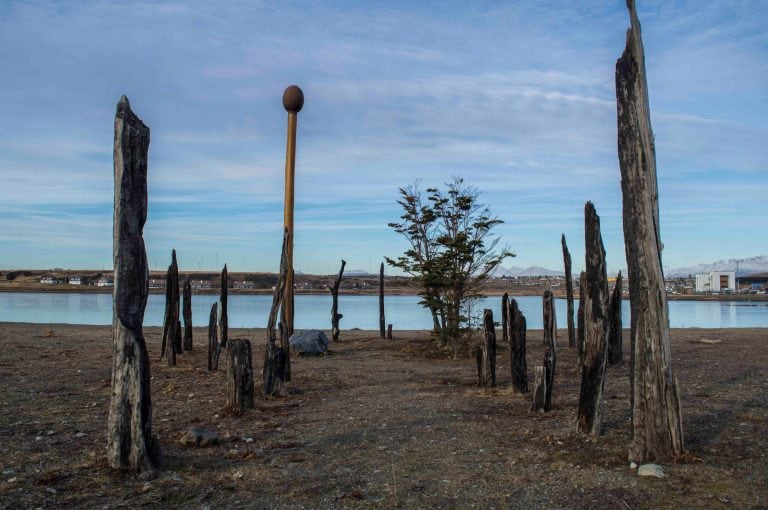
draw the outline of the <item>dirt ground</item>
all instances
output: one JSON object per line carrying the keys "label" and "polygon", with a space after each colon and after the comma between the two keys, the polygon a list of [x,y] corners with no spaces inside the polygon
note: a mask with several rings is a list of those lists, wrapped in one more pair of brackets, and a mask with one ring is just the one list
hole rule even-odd
{"label": "dirt ground", "polygon": [[[574,351],[568,348],[566,331],[560,330],[553,412],[544,414],[529,412],[529,397],[512,393],[507,348],[499,345],[497,389],[477,389],[475,361],[440,354],[424,332],[397,332],[393,341],[379,340],[377,332],[345,331],[325,357],[293,357],[293,379],[288,397],[267,401],[258,397],[256,408],[239,417],[226,412],[224,372],[207,373],[202,327],[195,329],[196,351],[179,356],[179,366],[170,369],[158,360],[160,328],[148,328],[146,334],[152,359],[153,430],[161,442],[168,465],[158,478],[147,482],[106,469],[105,431],[111,368],[111,327],[0,323],[0,508],[347,508],[394,507],[405,508],[768,508],[768,329],[714,330],[672,330],[673,365],[681,387],[688,456],[664,465],[665,479],[638,477],[626,460],[630,432],[627,365],[608,368],[603,411],[604,435],[592,439],[574,431],[579,382]],[[180,445],[179,438],[192,426],[219,432],[221,445],[206,448]],[[255,371],[260,374],[264,345],[263,330],[232,330],[230,337],[248,337],[254,344]],[[528,332],[529,379],[543,354],[541,330]]]}

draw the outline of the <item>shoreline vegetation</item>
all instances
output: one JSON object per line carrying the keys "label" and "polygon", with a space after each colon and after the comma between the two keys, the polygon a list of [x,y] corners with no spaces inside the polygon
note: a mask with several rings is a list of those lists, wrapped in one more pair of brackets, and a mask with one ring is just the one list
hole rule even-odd
{"label": "shoreline vegetation", "polygon": [[[100,278],[113,275],[111,271],[86,270],[1,270],[0,275],[0,292],[101,293],[112,293],[112,287],[93,284],[72,285],[66,282],[69,277],[78,276],[94,283]],[[489,281],[480,292],[485,297],[499,297],[506,293],[512,296],[541,296],[545,290],[550,289],[557,298],[566,298],[565,278],[560,276],[542,276],[538,277],[496,278]],[[229,272],[229,295],[273,295],[273,286],[277,279],[277,273]],[[295,280],[295,295],[328,295],[337,275],[317,275],[297,274]],[[192,294],[219,295],[220,273],[209,271],[180,271],[179,276],[181,282],[188,276],[192,283]],[[344,275],[339,291],[339,295],[378,295],[378,277],[374,275]],[[694,294],[668,293],[667,297],[671,300],[728,301],[768,301],[768,294]],[[421,290],[417,282],[412,278],[400,276],[385,276],[385,295],[417,295]],[[149,278],[156,283],[149,288],[149,294],[165,294],[165,271],[151,271]],[[55,284],[44,284],[39,282],[46,275],[52,275],[63,282]],[[254,288],[244,287],[244,282],[251,282]],[[629,298],[625,284],[624,299]],[[578,299],[578,285],[575,285],[575,292]],[[12,279],[8,280],[8,274],[12,274]]]}
{"label": "shoreline vegetation", "polygon": [[[5,507],[93,508],[108,500],[111,506],[184,508],[197,507],[330,507],[561,508],[686,508],[724,505],[736,508],[762,508],[768,488],[766,426],[768,422],[768,379],[764,329],[671,329],[672,360],[682,395],[686,454],[663,466],[665,478],[639,477],[627,460],[630,426],[628,364],[607,367],[602,434],[594,439],[577,432],[575,422],[580,380],[575,349],[567,348],[567,330],[558,330],[558,364],[551,413],[530,412],[530,396],[512,392],[508,346],[499,341],[497,361],[498,387],[480,389],[470,343],[456,356],[437,350],[427,331],[397,331],[393,340],[380,340],[378,331],[344,330],[325,356],[294,356],[287,396],[265,400],[256,381],[255,408],[238,415],[226,410],[226,370],[206,371],[206,328],[194,327],[194,351],[180,354],[175,368],[159,361],[162,327],[144,328],[152,369],[153,432],[161,444],[166,464],[158,479],[145,481],[109,470],[105,453],[112,356],[111,327],[0,323],[0,430],[4,431],[0,448],[0,499]],[[192,426],[216,432],[219,443],[206,447],[182,444],[181,439]],[[264,355],[265,329],[230,329],[230,338],[247,338],[253,344],[254,361]],[[528,378],[544,353],[541,330],[528,331]],[[629,360],[629,330],[624,330],[624,358]]]}

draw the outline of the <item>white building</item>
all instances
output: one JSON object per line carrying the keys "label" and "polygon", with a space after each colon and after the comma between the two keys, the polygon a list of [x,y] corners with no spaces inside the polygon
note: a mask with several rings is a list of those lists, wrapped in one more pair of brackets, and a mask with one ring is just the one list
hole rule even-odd
{"label": "white building", "polygon": [[113,286],[114,282],[113,277],[102,277],[97,280],[96,285],[100,287],[109,287]]}
{"label": "white building", "polygon": [[696,284],[695,288],[696,292],[711,293],[719,293],[727,291],[735,292],[736,288],[736,273],[732,271],[724,271],[720,272],[714,272],[699,274],[696,275]]}
{"label": "white building", "polygon": [[79,276],[73,276],[69,277],[68,282],[71,285],[81,285],[82,283],[82,278]]}

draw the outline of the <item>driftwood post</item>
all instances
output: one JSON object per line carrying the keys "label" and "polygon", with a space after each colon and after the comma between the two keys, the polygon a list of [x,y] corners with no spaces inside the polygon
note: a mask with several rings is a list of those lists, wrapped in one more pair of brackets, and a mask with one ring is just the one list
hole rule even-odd
{"label": "driftwood post", "polygon": [[608,310],[608,316],[610,321],[608,347],[608,363],[611,365],[621,364],[623,360],[622,327],[622,318],[621,314],[622,300],[622,275],[619,271],[612,293]]}
{"label": "driftwood post", "polygon": [[514,391],[517,393],[528,393],[528,387],[526,353],[526,320],[521,312],[515,299],[511,298],[508,307],[508,321],[510,348],[510,367]]}
{"label": "driftwood post", "polygon": [[208,331],[208,370],[212,371],[217,368],[214,364],[216,353],[218,349],[217,326],[217,311],[218,305],[215,301],[212,305],[209,318]]}
{"label": "driftwood post", "polygon": [[546,394],[547,390],[545,367],[541,366],[534,366],[534,384],[532,394],[532,402],[531,411],[544,411],[545,409]]}
{"label": "driftwood post", "polygon": [[150,129],[132,112],[127,98],[123,95],[117,105],[114,126],[114,191],[113,246],[114,282],[113,295],[113,358],[110,402],[107,429],[107,457],[109,466],[114,469],[125,469],[141,473],[146,478],[153,477],[161,462],[161,450],[151,430],[152,411],[150,385],[150,363],[142,328],[148,293],[148,277],[149,273],[142,230],[147,218],[147,156],[150,139]]}
{"label": "driftwood post", "polygon": [[630,392],[632,412],[632,439],[629,450],[629,460],[636,462],[663,461],[684,452],[682,422],[678,386],[671,367],[671,354],[669,336],[668,306],[662,269],[655,149],[651,125],[643,44],[634,0],[627,0],[631,26],[627,31],[626,46],[623,54],[616,64],[616,77],[618,149],[623,200],[623,222],[629,285],[631,320]]}
{"label": "driftwood post", "polygon": [[385,338],[385,326],[386,322],[385,319],[384,296],[384,263],[382,262],[380,266],[379,279],[379,318],[380,338]]}
{"label": "driftwood post", "polygon": [[[263,370],[263,389],[265,397],[271,397],[280,394],[286,379],[286,354],[289,350],[288,337],[282,322],[278,326],[280,335],[278,340],[275,330],[279,308],[284,304],[287,274],[290,270],[288,263],[287,252],[290,239],[290,234],[287,227],[284,231],[284,235],[278,279],[273,296],[273,300],[268,319],[267,330],[267,342]],[[282,307],[282,316],[285,320],[285,311]]]}
{"label": "driftwood post", "polygon": [[228,299],[228,275],[226,263],[222,270],[220,282],[221,285],[220,290],[218,331],[218,342],[214,358],[214,369],[217,369],[220,357],[221,350],[227,347],[228,325],[227,303]]}
{"label": "driftwood post", "polygon": [[253,377],[251,345],[249,340],[240,338],[230,339],[227,349],[227,388],[228,406],[234,411],[239,412],[253,408],[254,382]]}
{"label": "driftwood post", "polygon": [[341,280],[346,263],[342,258],[339,274],[331,289],[332,299],[331,317],[332,333],[332,337],[333,341],[338,341],[340,331],[339,328],[339,322],[343,315],[338,313],[338,294]]}
{"label": "driftwood post", "polygon": [[389,323],[387,327],[387,338],[388,340],[392,340],[393,336],[393,324]]}
{"label": "driftwood post", "polygon": [[502,297],[501,304],[501,314],[502,338],[503,342],[508,344],[509,342],[508,321],[509,323],[509,295],[505,292]]}
{"label": "driftwood post", "polygon": [[600,220],[591,202],[586,202],[585,210],[586,294],[582,296],[584,316],[584,358],[577,418],[577,430],[592,435],[600,434],[601,418],[600,410],[604,385],[607,350],[607,339],[609,324],[607,316],[608,289],[604,250],[600,230]]}
{"label": "driftwood post", "polygon": [[162,342],[161,345],[161,360],[164,356],[169,366],[176,366],[176,354],[181,353],[181,333],[178,328],[179,320],[179,301],[178,278],[178,268],[175,249],[172,249],[172,261],[168,268],[166,276],[166,300]]}
{"label": "driftwood post", "polygon": [[184,280],[183,295],[183,308],[184,330],[183,347],[185,351],[193,351],[192,319],[192,310],[191,303],[192,297],[191,286],[188,275]]}
{"label": "driftwood post", "polygon": [[175,321],[175,326],[172,337],[174,349],[176,354],[181,354],[183,351],[181,323],[180,310],[180,292],[178,266],[175,249],[172,252],[172,261],[171,265],[172,269],[171,277],[172,281],[172,307],[173,305],[172,316]]}
{"label": "driftwood post", "polygon": [[585,321],[584,297],[587,293],[587,277],[586,272],[582,271],[579,278],[579,303],[577,317],[577,353],[579,366],[583,365],[584,361],[584,319]]}
{"label": "driftwood post", "polygon": [[561,235],[561,240],[564,262],[567,306],[567,318],[568,336],[569,340],[568,345],[571,348],[576,347],[576,338],[574,324],[574,298],[572,274],[572,259],[566,243],[566,239],[564,234]]}
{"label": "driftwood post", "polygon": [[483,317],[484,335],[484,342],[478,347],[476,352],[478,369],[478,387],[496,387],[496,375],[495,371],[496,359],[496,338],[492,310],[485,308]]}
{"label": "driftwood post", "polygon": [[546,290],[543,295],[543,322],[545,347],[544,362],[546,384],[545,395],[544,411],[551,411],[552,392],[553,390],[557,356],[556,357],[557,345],[557,327],[554,296],[550,290]]}

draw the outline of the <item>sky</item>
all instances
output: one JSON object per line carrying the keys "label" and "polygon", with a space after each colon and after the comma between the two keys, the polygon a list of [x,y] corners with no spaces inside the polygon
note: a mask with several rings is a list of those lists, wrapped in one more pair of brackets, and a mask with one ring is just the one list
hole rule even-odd
{"label": "sky", "polygon": [[[566,235],[577,272],[584,266],[583,203],[593,201],[600,216],[609,272],[625,267],[616,130],[614,67],[624,48],[628,17],[623,0],[379,2],[237,2],[89,2],[0,0],[0,268],[112,268],[113,126],[116,102],[125,93],[137,115],[152,129],[149,156],[149,211],[144,233],[151,269],[166,269],[174,247],[182,270],[215,270],[227,263],[230,271],[276,271],[282,234],[286,117],[280,98],[286,85],[299,84],[306,102],[298,117],[294,268],[305,273],[333,274],[344,257],[348,268],[376,272],[384,256],[395,257],[407,249],[406,241],[386,226],[399,218],[398,189],[420,180],[422,187],[438,186],[458,175],[481,191],[480,201],[505,223],[495,230],[516,255],[503,266],[562,268],[561,233]],[[768,92],[768,3],[763,0],[637,0],[642,25],[658,168],[663,263],[667,268],[768,253]]]}

